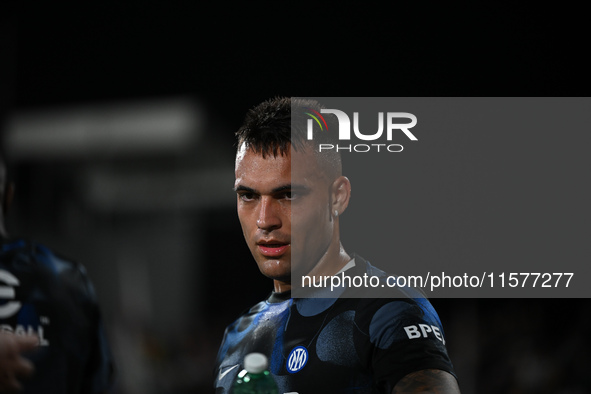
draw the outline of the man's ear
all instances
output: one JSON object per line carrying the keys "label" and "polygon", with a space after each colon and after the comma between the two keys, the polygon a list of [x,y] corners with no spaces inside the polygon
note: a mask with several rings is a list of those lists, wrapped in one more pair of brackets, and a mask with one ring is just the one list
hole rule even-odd
{"label": "man's ear", "polygon": [[351,184],[348,178],[344,176],[340,176],[333,182],[331,190],[332,194],[332,206],[331,212],[333,216],[338,216],[342,214],[346,209],[348,205],[351,194]]}

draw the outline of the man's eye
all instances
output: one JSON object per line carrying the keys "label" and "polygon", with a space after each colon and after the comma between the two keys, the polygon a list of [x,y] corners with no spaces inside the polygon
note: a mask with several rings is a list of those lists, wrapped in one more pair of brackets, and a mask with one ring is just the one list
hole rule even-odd
{"label": "man's eye", "polygon": [[252,201],[254,198],[255,197],[253,193],[240,193],[239,195],[239,199],[243,201]]}
{"label": "man's eye", "polygon": [[293,199],[298,197],[297,193],[296,193],[289,191],[284,193],[284,198],[288,200],[293,200]]}

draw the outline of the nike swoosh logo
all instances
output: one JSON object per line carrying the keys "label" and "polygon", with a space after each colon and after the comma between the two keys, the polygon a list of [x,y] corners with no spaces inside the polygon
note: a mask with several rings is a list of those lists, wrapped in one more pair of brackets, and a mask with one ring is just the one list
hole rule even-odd
{"label": "nike swoosh logo", "polygon": [[218,380],[222,380],[228,373],[240,365],[238,364],[237,364],[233,366],[228,368],[222,373],[220,369],[220,372],[218,378]]}

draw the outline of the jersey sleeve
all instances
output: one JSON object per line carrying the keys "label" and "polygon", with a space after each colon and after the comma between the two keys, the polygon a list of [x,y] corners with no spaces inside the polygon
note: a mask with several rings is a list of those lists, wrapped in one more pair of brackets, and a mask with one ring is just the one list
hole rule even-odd
{"label": "jersey sleeve", "polygon": [[446,350],[444,333],[440,320],[435,311],[427,299],[406,299],[396,300],[386,303],[377,310],[373,316],[369,328],[369,337],[373,346],[372,363],[376,385],[380,388],[380,392],[389,393],[399,380],[410,373],[426,369],[437,369],[446,371],[455,376],[452,364]]}

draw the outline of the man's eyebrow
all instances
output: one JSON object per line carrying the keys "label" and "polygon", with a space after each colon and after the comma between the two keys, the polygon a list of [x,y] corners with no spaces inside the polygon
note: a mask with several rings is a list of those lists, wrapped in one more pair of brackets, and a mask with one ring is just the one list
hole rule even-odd
{"label": "man's eyebrow", "polygon": [[272,192],[276,193],[280,192],[289,191],[303,192],[309,190],[309,187],[308,187],[304,185],[294,184],[291,184],[287,185],[281,186],[272,190],[274,191]]}
{"label": "man's eyebrow", "polygon": [[241,185],[236,187],[235,187],[232,189],[236,192],[240,191],[244,191],[252,193],[255,193],[255,190],[246,186]]}
{"label": "man's eyebrow", "polygon": [[272,191],[273,193],[277,193],[287,191],[292,190],[292,185],[290,184],[288,185],[284,185],[273,189]]}
{"label": "man's eyebrow", "polygon": [[[291,184],[287,184],[275,188],[271,190],[271,193],[278,193],[286,191],[292,190],[292,186]],[[256,190],[246,186],[240,185],[234,188],[236,192],[240,191],[244,191],[252,193],[257,193],[257,191]]]}
{"label": "man's eyebrow", "polygon": [[[297,185],[287,184],[275,188],[270,191],[273,193],[278,193],[293,190],[306,190],[307,188],[308,187],[301,185]],[[256,190],[249,187],[242,185],[240,185],[232,189],[236,192],[243,191],[251,193],[257,193],[257,191]]]}

